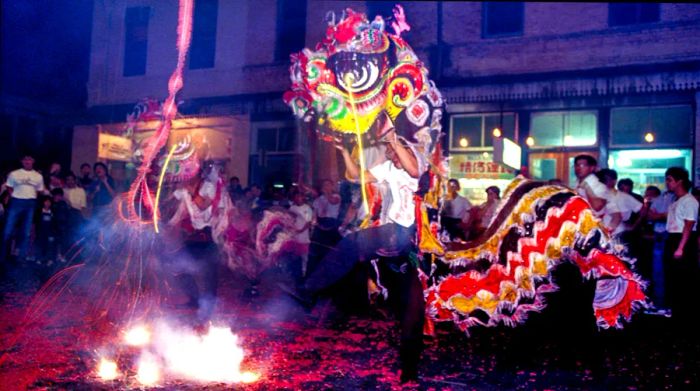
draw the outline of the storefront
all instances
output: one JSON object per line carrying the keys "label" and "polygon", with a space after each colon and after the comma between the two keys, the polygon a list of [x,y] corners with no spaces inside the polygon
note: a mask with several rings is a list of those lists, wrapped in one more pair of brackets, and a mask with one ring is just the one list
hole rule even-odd
{"label": "storefront", "polygon": [[[207,159],[223,161],[226,165],[227,175],[238,175],[243,183],[247,183],[248,159],[235,159],[234,156],[247,156],[249,145],[249,127],[247,117],[220,116],[219,117],[195,117],[179,118],[173,121],[171,132],[166,148],[177,144],[196,153],[198,159],[202,160]],[[111,123],[75,126],[72,153],[72,170],[77,173],[82,163],[92,164],[97,161],[106,162],[112,175],[123,191],[134,171],[134,154],[138,154],[139,145],[154,133],[161,121],[140,121],[129,136],[125,137],[126,123]]]}
{"label": "storefront", "polygon": [[[483,189],[494,184],[503,189],[514,176],[514,171],[493,162],[492,147],[495,134],[519,140],[524,152],[523,163],[527,165],[527,173],[531,178],[545,181],[556,180],[572,188],[577,184],[572,161],[578,154],[587,154],[597,158],[600,167],[616,169],[619,179],[628,178],[634,182],[634,191],[642,194],[647,186],[652,185],[664,189],[664,172],[671,166],[685,167],[693,177],[695,133],[693,104],[673,103],[680,100],[674,96],[670,103],[644,106],[640,105],[610,107],[614,100],[581,100],[575,109],[541,110],[542,107],[555,103],[527,105],[521,102],[510,104],[522,108],[517,111],[501,113],[473,113],[453,112],[450,118],[450,176],[459,180],[462,185],[462,193],[476,204],[484,200]],[[641,97],[637,101],[665,100],[657,98]],[[489,105],[468,105],[475,110]],[[558,101],[564,107],[566,101]]]}
{"label": "storefront", "polygon": [[491,186],[496,186],[503,190],[515,176],[515,171],[501,164],[495,163],[493,158],[494,138],[505,137],[517,141],[516,117],[514,113],[474,113],[472,114],[458,114],[450,116],[450,128],[449,155],[450,177],[458,179],[461,187],[460,193],[467,198],[474,204],[482,204],[486,199],[485,189]]}

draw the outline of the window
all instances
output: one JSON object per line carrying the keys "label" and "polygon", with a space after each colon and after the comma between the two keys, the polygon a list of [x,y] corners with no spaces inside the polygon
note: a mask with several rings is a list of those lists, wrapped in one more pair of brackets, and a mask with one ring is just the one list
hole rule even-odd
{"label": "window", "polygon": [[148,24],[150,12],[150,7],[130,7],[126,9],[125,24],[125,34],[124,63],[123,76],[129,76],[144,75],[146,70],[148,30]]}
{"label": "window", "polygon": [[647,3],[610,3],[608,8],[609,14],[609,26],[620,26],[658,22],[660,18],[660,3],[649,2]]}
{"label": "window", "polygon": [[194,7],[194,11],[191,44],[189,54],[189,68],[194,69],[213,68],[215,64],[216,41],[216,37],[218,13],[218,0],[196,0]]}
{"label": "window", "polygon": [[263,185],[268,185],[274,183],[281,183],[290,184],[293,178],[297,177],[299,170],[298,164],[299,160],[295,150],[297,128],[287,123],[281,123],[268,122],[266,123],[257,123],[257,130],[252,132],[251,147],[249,165],[249,173],[250,183],[257,183]]}
{"label": "window", "polygon": [[[691,107],[687,105],[680,106],[652,107],[617,108],[611,109],[611,146],[692,146],[692,124],[693,116]],[[648,133],[653,137],[650,142],[646,138]]]}
{"label": "window", "polygon": [[533,148],[552,147],[558,147],[591,146],[597,144],[597,117],[595,112],[546,112],[542,113],[533,113],[531,117],[530,135],[534,140]]}
{"label": "window", "polygon": [[495,127],[501,130],[502,136],[517,141],[515,128],[515,114],[511,113],[504,114],[495,113],[491,114],[457,115],[451,117],[451,131],[450,150],[463,150],[477,148],[486,148],[493,147],[493,131]]}
{"label": "window", "polygon": [[629,178],[633,180],[635,191],[642,195],[646,186],[653,185],[663,189],[665,188],[665,171],[670,167],[675,166],[684,167],[692,174],[691,166],[692,160],[692,153],[690,149],[641,149],[633,150],[628,149],[611,151],[609,156],[608,163],[609,167],[616,170],[618,174],[618,178]]}
{"label": "window", "polygon": [[305,36],[307,0],[278,0],[277,5],[277,36],[275,52],[275,60],[279,62],[288,62],[290,53],[299,51],[304,48],[305,42]]}
{"label": "window", "polygon": [[482,37],[518,36],[523,34],[524,16],[524,2],[485,2],[482,6]]}

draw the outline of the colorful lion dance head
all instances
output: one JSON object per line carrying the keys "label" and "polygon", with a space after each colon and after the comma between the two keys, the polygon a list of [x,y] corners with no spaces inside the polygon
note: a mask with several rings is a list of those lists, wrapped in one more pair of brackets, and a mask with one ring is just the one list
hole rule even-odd
{"label": "colorful lion dance head", "polygon": [[405,20],[402,7],[396,5],[391,23],[394,34],[385,31],[385,20],[377,15],[371,23],[364,14],[347,9],[337,24],[333,17],[328,26],[325,39],[316,46],[316,50],[305,49],[291,56],[291,89],[284,94],[284,99],[298,118],[316,122],[316,128],[324,140],[341,139],[347,142],[353,142],[359,133],[370,144],[382,138],[380,117],[386,116],[393,122],[399,135],[411,144],[424,147],[424,152],[432,151],[438,138],[442,113],[442,97],[432,81],[428,79],[428,71],[409,45],[400,37],[401,33],[410,29]]}

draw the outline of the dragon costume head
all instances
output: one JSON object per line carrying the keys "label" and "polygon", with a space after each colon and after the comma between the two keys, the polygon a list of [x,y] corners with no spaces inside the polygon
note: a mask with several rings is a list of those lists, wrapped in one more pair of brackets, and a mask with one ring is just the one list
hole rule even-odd
{"label": "dragon costume head", "polygon": [[291,89],[284,94],[284,101],[290,106],[297,117],[309,121],[314,121],[321,138],[328,141],[340,139],[346,142],[355,142],[358,132],[369,145],[380,140],[383,122],[380,117],[385,116],[392,121],[399,135],[411,144],[422,147],[425,154],[433,150],[439,135],[443,104],[441,96],[432,81],[428,79],[428,70],[401,36],[402,31],[409,31],[401,5],[394,8],[394,17],[390,20],[394,34],[385,31],[385,20],[377,15],[371,23],[364,14],[347,9],[337,24],[334,15],[330,14],[326,36],[313,50],[306,48],[299,52],[291,55]]}

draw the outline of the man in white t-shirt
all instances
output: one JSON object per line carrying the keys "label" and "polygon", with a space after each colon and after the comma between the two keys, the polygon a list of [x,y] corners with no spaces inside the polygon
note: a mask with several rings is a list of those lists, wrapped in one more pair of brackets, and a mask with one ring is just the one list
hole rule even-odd
{"label": "man in white t-shirt", "polygon": [[589,155],[582,154],[574,157],[574,171],[578,181],[576,191],[580,196],[587,200],[596,214],[601,215],[607,203],[608,193],[607,187],[599,181],[595,174],[597,167],[597,162],[595,158]]}
{"label": "man in white t-shirt", "polygon": [[[397,272],[390,276],[383,276],[382,280],[389,278],[397,282],[398,292],[389,292],[398,298],[400,305],[398,319],[400,323],[401,339],[399,354],[402,371],[402,381],[416,379],[418,362],[422,351],[422,331],[425,311],[422,286],[419,280],[416,266],[410,261],[409,256],[414,249],[415,227],[415,211],[414,194],[418,189],[418,178],[427,167],[412,150],[402,144],[393,129],[391,122],[387,117],[383,125],[388,130],[379,134],[386,134],[386,160],[376,164],[364,172],[365,182],[387,183],[391,197],[387,215],[389,222],[383,225],[360,230],[344,237],[320,262],[317,269],[311,273],[303,286],[293,293],[296,298],[311,306],[315,295],[336,283],[353,270],[357,264],[381,257]],[[361,177],[360,167],[346,148],[338,145],[344,160],[348,178],[356,180]]]}
{"label": "man in white t-shirt", "polygon": [[26,256],[36,203],[38,193],[47,194],[42,175],[33,169],[34,159],[31,155],[27,154],[21,160],[22,168],[12,171],[8,176],[5,184],[2,185],[1,193],[7,188],[11,193],[11,198],[7,213],[6,224],[4,228],[2,246],[0,256],[0,260],[4,261],[7,257],[10,246],[10,241],[16,226],[20,226],[21,228],[17,237],[18,260],[23,260]]}
{"label": "man in white t-shirt", "polygon": [[448,199],[444,202],[443,211],[441,219],[442,225],[452,239],[458,238],[464,240],[467,238],[466,228],[468,224],[470,211],[472,207],[471,203],[464,197],[459,194],[460,185],[457,179],[451,178],[448,182]]}
{"label": "man in white t-shirt", "polygon": [[680,167],[670,167],[665,174],[665,180],[668,190],[673,192],[678,199],[669,206],[666,227],[668,234],[664,254],[664,264],[667,269],[668,293],[667,298],[673,312],[673,317],[678,326],[695,335],[694,313],[697,306],[695,296],[691,293],[698,283],[698,259],[697,226],[699,204],[689,191],[692,185],[687,170]]}

